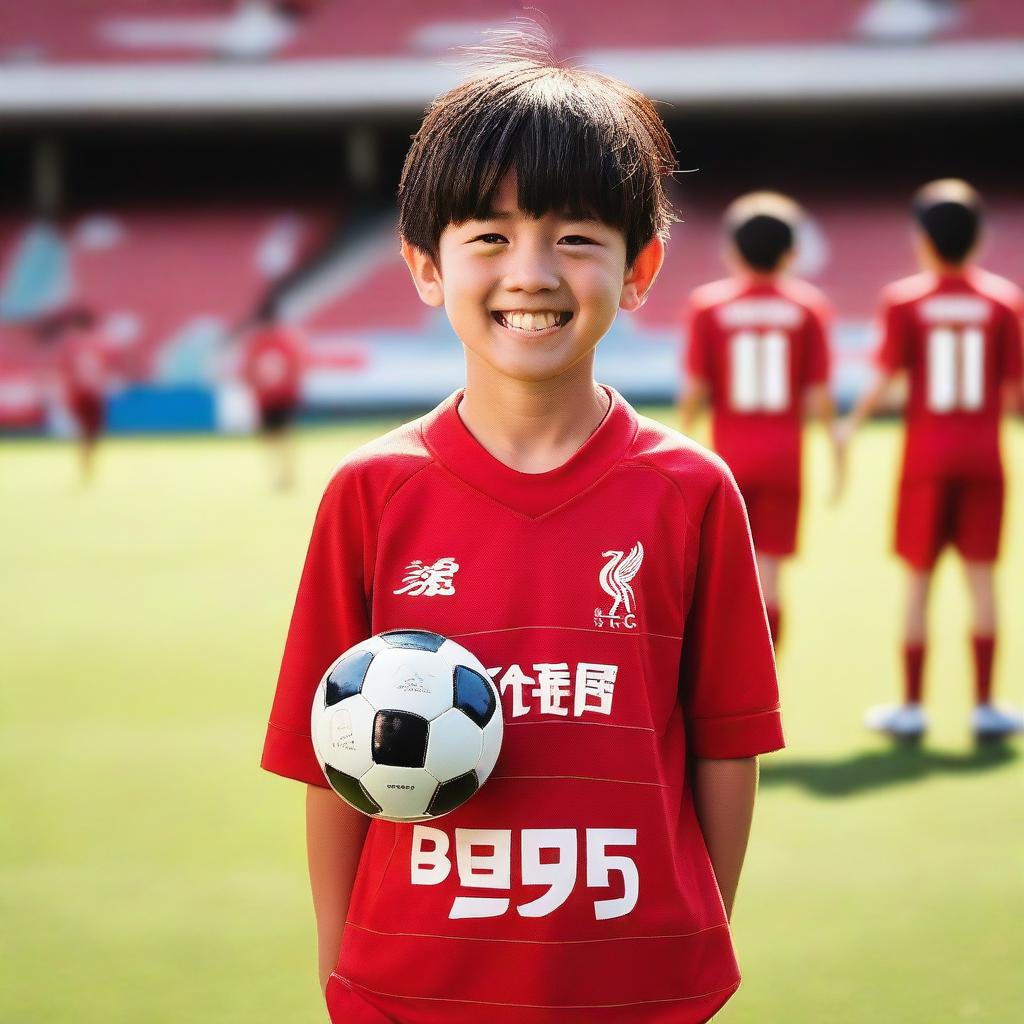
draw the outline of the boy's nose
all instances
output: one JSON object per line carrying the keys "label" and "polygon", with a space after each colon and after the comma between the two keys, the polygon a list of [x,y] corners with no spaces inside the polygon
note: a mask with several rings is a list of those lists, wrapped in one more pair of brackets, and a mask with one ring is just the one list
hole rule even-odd
{"label": "boy's nose", "polygon": [[560,279],[550,259],[536,247],[523,247],[518,254],[510,255],[510,261],[505,270],[504,285],[506,290],[532,293],[559,289]]}

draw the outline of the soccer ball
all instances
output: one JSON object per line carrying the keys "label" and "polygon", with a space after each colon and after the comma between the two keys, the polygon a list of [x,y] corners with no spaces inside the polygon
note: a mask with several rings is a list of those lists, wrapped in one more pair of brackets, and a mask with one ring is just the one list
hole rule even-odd
{"label": "soccer ball", "polygon": [[423,821],[447,814],[468,800],[489,777],[501,747],[503,724],[499,693],[480,661],[462,646],[436,633],[419,630],[396,630],[375,635],[344,652],[328,669],[315,692],[311,716],[311,732],[315,753],[332,789],[352,806],[370,816],[396,822]]}

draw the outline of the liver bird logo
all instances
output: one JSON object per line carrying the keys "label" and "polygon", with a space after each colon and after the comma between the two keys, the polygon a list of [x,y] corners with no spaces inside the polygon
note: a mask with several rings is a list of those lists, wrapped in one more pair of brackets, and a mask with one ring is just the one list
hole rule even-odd
{"label": "liver bird logo", "polygon": [[608,560],[600,572],[599,582],[603,590],[614,600],[608,613],[599,617],[614,625],[621,618],[626,626],[633,626],[636,607],[636,599],[631,583],[639,570],[644,556],[644,549],[642,543],[638,541],[625,556],[622,550],[611,550],[602,552],[602,557]]}

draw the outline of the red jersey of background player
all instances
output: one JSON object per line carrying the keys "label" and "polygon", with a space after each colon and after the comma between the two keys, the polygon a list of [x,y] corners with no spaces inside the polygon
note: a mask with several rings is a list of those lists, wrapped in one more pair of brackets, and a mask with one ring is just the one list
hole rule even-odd
{"label": "red jersey of background player", "polygon": [[92,439],[98,435],[103,425],[105,395],[108,383],[108,355],[101,335],[96,329],[75,327],[71,329],[61,344],[57,365],[68,409],[85,438]]}
{"label": "red jersey of background player", "polygon": [[895,283],[884,292],[881,312],[882,338],[877,360],[883,370],[890,373],[907,370],[909,381],[902,480],[1002,480],[1002,466],[998,444],[1003,384],[1020,378],[1022,361],[1021,292],[1008,280],[975,268],[966,268],[959,274],[922,273]]}
{"label": "red jersey of background player", "polygon": [[251,388],[261,409],[291,407],[299,401],[302,361],[301,347],[298,338],[292,330],[281,325],[271,325],[257,329],[250,337],[246,346],[243,367],[243,376]]}
{"label": "red jersey of background player", "polygon": [[728,462],[741,488],[762,486],[799,491],[803,398],[806,387],[828,382],[829,358],[826,334],[829,307],[823,295],[810,284],[789,278],[761,281],[739,277],[708,284],[696,290],[691,298],[686,365],[687,373],[708,382],[714,449]]}
{"label": "red jersey of background player", "polygon": [[361,855],[338,963],[326,993],[333,1020],[443,1021],[459,1024],[698,1022],[708,1020],[740,981],[721,900],[694,807],[687,759],[749,757],[782,746],[773,658],[742,501],[723,462],[673,431],[640,417],[613,391],[605,420],[570,460],[549,472],[526,475],[497,460],[469,433],[458,413],[459,396],[347,458],[327,487],[315,524],[297,597],[264,749],[264,768],[324,787],[309,735],[311,699],[322,674],[345,648],[381,630],[416,627],[454,638],[483,660],[501,690],[506,727],[501,756],[489,781],[470,801],[442,819],[417,825],[373,821]]}

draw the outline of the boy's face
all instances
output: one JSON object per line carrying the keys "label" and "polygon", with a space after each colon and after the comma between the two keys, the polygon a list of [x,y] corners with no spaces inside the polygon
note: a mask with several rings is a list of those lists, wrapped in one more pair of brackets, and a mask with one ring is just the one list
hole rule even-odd
{"label": "boy's face", "polygon": [[595,220],[578,221],[550,212],[536,220],[518,208],[514,173],[508,174],[497,193],[491,218],[447,226],[439,241],[439,266],[426,254],[403,242],[403,252],[423,302],[444,308],[472,363],[477,360],[504,377],[534,383],[558,378],[588,357],[611,325],[619,308],[630,310],[640,306],[661,265],[664,252],[660,239],[653,239],[628,269],[624,236],[620,230]]}

